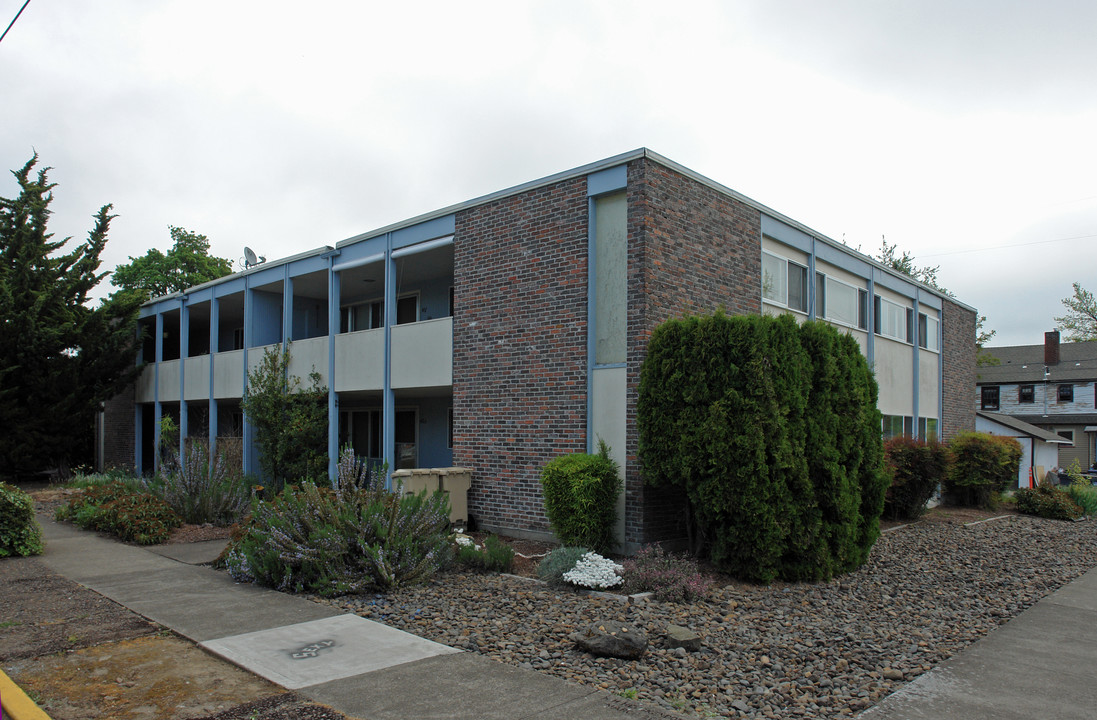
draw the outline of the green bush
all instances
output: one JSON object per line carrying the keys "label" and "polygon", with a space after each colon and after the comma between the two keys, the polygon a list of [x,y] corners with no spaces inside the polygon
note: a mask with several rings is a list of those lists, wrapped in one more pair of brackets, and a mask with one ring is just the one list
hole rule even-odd
{"label": "green bush", "polygon": [[56,517],[60,520],[72,520],[78,527],[110,533],[125,541],[130,541],[144,545],[161,544],[169,538],[172,530],[182,524],[182,520],[163,500],[147,492],[136,492],[123,482],[116,481],[106,484],[92,485],[86,488],[81,496],[74,498],[57,510]]}
{"label": "green bush", "polygon": [[1067,487],[1066,491],[1070,496],[1081,508],[1085,515],[1092,516],[1097,515],[1097,487],[1088,484],[1073,484]]}
{"label": "green bush", "polygon": [[563,575],[574,568],[580,559],[590,551],[587,547],[564,546],[555,549],[548,553],[539,563],[537,567],[537,577],[553,586],[560,586],[568,584],[563,579]]}
{"label": "green bush", "polygon": [[329,596],[373,590],[387,590],[426,580],[453,556],[449,543],[449,504],[443,493],[400,496],[385,488],[384,472],[368,472],[349,449],[342,452],[334,485],[330,489],[307,482],[297,486],[288,485],[271,501],[257,501],[241,538],[230,547],[225,563],[232,576],[239,581],[252,581],[284,591],[309,592]]}
{"label": "green bush", "polygon": [[609,456],[604,442],[600,442],[599,454],[593,455],[578,453],[559,457],[549,462],[543,469],[541,479],[545,511],[557,538],[565,545],[585,545],[603,553],[614,546],[613,532],[616,519],[616,502],[622,487],[617,465]]}
{"label": "green bush", "polygon": [[696,561],[684,555],[666,553],[659,545],[650,545],[641,549],[636,556],[625,560],[623,564],[624,590],[629,593],[652,592],[657,600],[664,602],[688,602],[707,597],[711,589],[712,581],[700,573]]}
{"label": "green bush", "polygon": [[822,322],[798,325],[792,317],[729,316],[718,314],[668,321],[654,330],[641,372],[637,410],[642,471],[647,484],[682,486],[689,505],[690,535],[694,553],[706,552],[722,570],[755,581],[823,579],[862,565],[877,537],[885,489],[876,382],[855,341]]}
{"label": "green bush", "polygon": [[186,523],[227,526],[238,522],[247,511],[250,503],[250,487],[243,474],[220,452],[214,452],[212,464],[207,441],[194,440],[189,445],[184,456],[177,450],[170,452],[162,475],[149,483],[149,490],[165,501]]}
{"label": "green bush", "polygon": [[890,476],[890,485],[886,491],[884,513],[891,519],[915,519],[921,516],[928,501],[947,476],[950,462],[948,447],[933,441],[928,442],[906,436],[895,436],[884,443],[885,462]]}
{"label": "green bush", "polygon": [[1014,495],[1017,510],[1023,513],[1051,519],[1071,520],[1081,517],[1084,510],[1073,500],[1068,492],[1043,482],[1035,488],[1021,488]]}
{"label": "green bush", "polygon": [[955,505],[991,508],[996,507],[1002,492],[1016,480],[1023,451],[1019,442],[1013,438],[977,432],[964,432],[950,440],[949,447],[953,461],[944,483],[944,489],[948,502]]}
{"label": "green bush", "polygon": [[457,561],[462,564],[475,569],[481,569],[493,572],[509,572],[513,564],[514,550],[495,535],[487,535],[481,548],[474,545],[459,545],[457,549]]}
{"label": "green bush", "polygon": [[6,483],[0,481],[0,557],[38,555],[43,549],[40,527],[35,517],[34,501],[26,492]]}

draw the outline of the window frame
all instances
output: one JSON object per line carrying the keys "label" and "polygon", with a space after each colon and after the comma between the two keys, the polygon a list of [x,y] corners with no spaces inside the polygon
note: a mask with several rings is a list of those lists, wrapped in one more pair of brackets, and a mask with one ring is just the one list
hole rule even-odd
{"label": "window frame", "polygon": [[[918,313],[918,343],[920,348],[925,349],[931,352],[940,352],[939,342],[940,320],[925,313]],[[932,325],[932,332],[929,331]]]}
{"label": "window frame", "polygon": [[[889,339],[913,345],[912,329],[911,325],[913,308],[902,305],[879,295],[874,295],[874,334]],[[896,315],[905,326],[896,328],[894,333],[890,332],[884,332],[885,303],[897,311]]]}
{"label": "window frame", "polygon": [[1074,401],[1074,384],[1070,383],[1065,383],[1057,385],[1056,402],[1073,403]]}
{"label": "window frame", "polygon": [[840,326],[859,329],[866,329],[859,324],[863,321],[862,293],[867,295],[867,291],[863,289],[832,276],[824,275],[827,287],[826,292],[828,300],[833,298],[834,294],[829,286],[831,282],[840,285],[853,291],[855,298],[853,312],[855,319],[851,322],[835,317],[830,314],[831,304],[827,304],[827,313],[825,317],[826,321]]}
{"label": "window frame", "polygon": [[[1018,404],[1034,404],[1035,400],[1035,384],[1022,384],[1018,386]],[[1028,396],[1026,400],[1026,395]]]}
{"label": "window frame", "polygon": [[[980,406],[982,410],[996,411],[1000,409],[1001,405],[1000,401],[1001,397],[1000,386],[996,385],[982,385],[980,388]],[[993,395],[993,401],[990,400],[990,395]]]}
{"label": "window frame", "polygon": [[[782,307],[788,310],[808,315],[809,296],[808,267],[800,263],[767,250],[762,249],[761,296],[763,302]],[[783,275],[777,278],[777,288],[782,291],[779,296],[767,295],[766,286],[766,256],[781,263]],[[790,302],[793,295],[791,270],[792,266],[796,268],[800,287],[800,300],[803,307],[794,305]]]}

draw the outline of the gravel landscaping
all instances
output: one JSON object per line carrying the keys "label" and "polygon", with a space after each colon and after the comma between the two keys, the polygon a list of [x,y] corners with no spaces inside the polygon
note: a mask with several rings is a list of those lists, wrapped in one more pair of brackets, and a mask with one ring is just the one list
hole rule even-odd
{"label": "gravel landscaping", "polygon": [[[425,585],[386,595],[351,596],[322,601],[439,642],[672,709],[708,716],[749,717],[844,717],[863,710],[1097,564],[1097,524],[1092,521],[1071,523],[1014,515],[973,524],[979,513],[933,511],[923,521],[885,531],[862,570],[826,583],[760,586],[731,583],[716,589],[709,600],[688,605],[622,601],[549,588],[531,579],[500,575],[448,573]],[[641,660],[629,661],[596,657],[576,649],[568,635],[604,619],[626,622],[648,633],[650,645]],[[703,637],[703,649],[694,653],[662,647],[660,640],[668,624],[685,626]]]}

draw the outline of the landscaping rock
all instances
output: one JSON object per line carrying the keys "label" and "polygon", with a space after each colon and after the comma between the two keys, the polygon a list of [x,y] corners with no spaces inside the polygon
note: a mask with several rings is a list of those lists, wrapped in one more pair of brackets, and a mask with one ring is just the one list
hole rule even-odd
{"label": "landscaping rock", "polygon": [[667,626],[665,637],[665,643],[668,648],[682,648],[689,652],[698,652],[701,648],[701,639],[699,635],[687,628],[677,625],[672,624]]}
{"label": "landscaping rock", "polygon": [[625,659],[638,659],[643,655],[647,645],[647,637],[645,633],[634,626],[614,621],[607,620],[593,623],[584,631],[571,634],[571,638],[581,648],[599,657],[611,657]]}

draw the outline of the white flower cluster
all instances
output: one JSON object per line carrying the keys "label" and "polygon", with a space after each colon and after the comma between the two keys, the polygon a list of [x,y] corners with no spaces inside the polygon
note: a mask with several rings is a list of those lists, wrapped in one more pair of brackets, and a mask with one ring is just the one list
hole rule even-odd
{"label": "white flower cluster", "polygon": [[454,539],[458,546],[472,547],[479,550],[480,546],[476,544],[472,538],[466,535],[460,534],[455,534]]}
{"label": "white flower cluster", "polygon": [[624,567],[593,552],[588,552],[582,556],[573,568],[562,575],[563,580],[574,585],[595,589],[604,589],[619,585],[624,581],[620,576]]}

